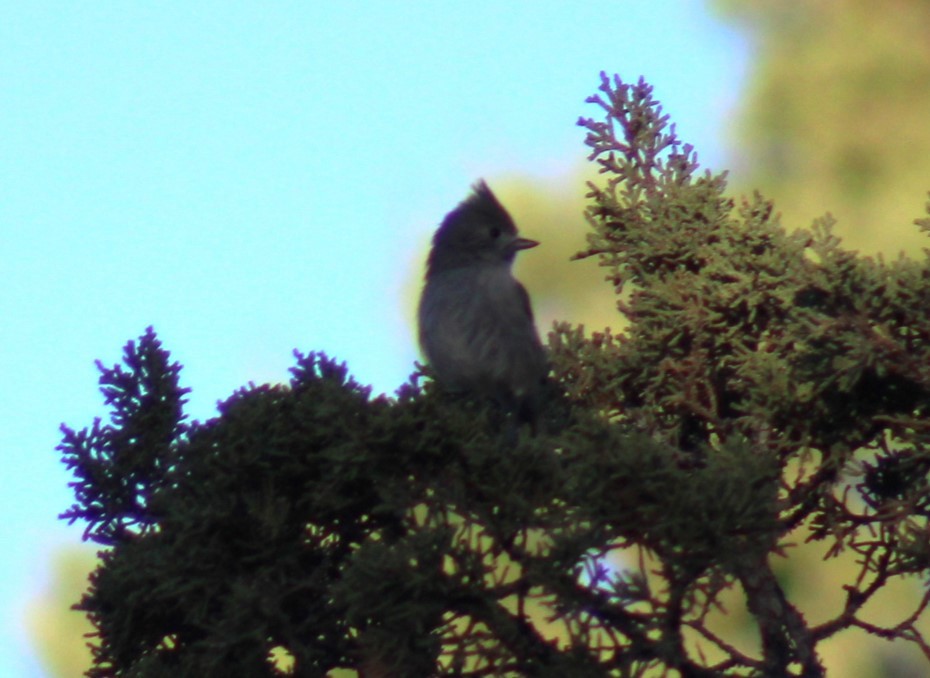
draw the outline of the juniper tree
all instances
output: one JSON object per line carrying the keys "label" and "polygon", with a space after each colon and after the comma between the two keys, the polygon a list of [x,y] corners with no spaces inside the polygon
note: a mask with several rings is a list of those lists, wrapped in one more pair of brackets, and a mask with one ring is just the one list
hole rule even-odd
{"label": "juniper tree", "polygon": [[[353,670],[368,676],[631,676],[667,672],[687,676],[823,676],[818,643],[853,628],[917,644],[930,656],[916,623],[929,601],[926,593],[891,626],[880,627],[861,612],[864,605],[897,577],[926,578],[930,565],[930,417],[930,267],[927,260],[864,258],[843,249],[826,217],[807,229],[785,230],[771,204],[757,194],[738,203],[725,195],[725,174],[700,173],[693,148],[680,142],[645,81],[630,84],[603,76],[598,94],[590,98],[601,117],[579,120],[601,179],[590,186],[588,248],[577,256],[600,258],[626,326],[621,333],[556,324],[548,338],[554,388],[542,434],[505,440],[494,405],[449,398],[419,372],[392,397],[374,396],[323,353],[298,354],[289,384],[242,387],[205,423],[186,420],[181,373],[151,328],[125,348],[122,365],[101,368],[101,386],[111,419],[78,431],[64,426],[60,452],[74,475],[75,502],[62,518],[85,523],[85,536],[101,546],[101,561],[78,607],[96,626],[94,676],[279,675],[318,676]],[[858,554],[859,577],[842,583],[846,605],[832,620],[813,625],[800,613],[772,571],[773,559],[791,557],[785,545],[800,535]],[[728,589],[740,589],[760,635],[757,651],[744,652],[708,624],[710,612]]]}

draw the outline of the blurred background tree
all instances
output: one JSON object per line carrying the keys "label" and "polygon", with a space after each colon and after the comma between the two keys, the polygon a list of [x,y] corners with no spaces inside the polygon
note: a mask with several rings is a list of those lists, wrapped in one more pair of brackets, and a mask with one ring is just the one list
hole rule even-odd
{"label": "blurred background tree", "polygon": [[775,202],[786,225],[799,227],[828,211],[837,218],[837,233],[848,247],[894,255],[902,250],[912,252],[927,244],[911,223],[921,215],[930,177],[930,24],[930,5],[922,0],[891,0],[880,5],[864,0],[716,0],[720,14],[744,30],[755,52],[749,68],[746,92],[736,116],[737,130],[733,137],[732,190],[741,191],[760,190]]}
{"label": "blurred background tree", "polygon": [[49,676],[65,678],[82,675],[90,666],[92,657],[86,635],[94,630],[85,615],[71,609],[87,586],[89,573],[98,566],[95,548],[87,547],[63,549],[55,555],[51,568],[51,584],[41,597],[33,601],[27,622],[28,627],[43,667]]}

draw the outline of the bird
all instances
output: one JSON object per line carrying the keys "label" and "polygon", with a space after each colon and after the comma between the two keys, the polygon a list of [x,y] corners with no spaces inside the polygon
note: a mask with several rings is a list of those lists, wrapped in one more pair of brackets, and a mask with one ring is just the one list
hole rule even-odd
{"label": "bird", "polygon": [[530,298],[525,288],[512,274],[512,265],[518,252],[539,246],[537,241],[520,237],[513,219],[484,181],[472,185],[471,193],[453,210],[447,214],[434,234],[427,262],[425,280],[418,309],[419,343],[439,385],[446,391],[495,401],[507,415],[515,417],[518,423],[528,423],[535,434],[548,370],[546,354],[536,329]]}

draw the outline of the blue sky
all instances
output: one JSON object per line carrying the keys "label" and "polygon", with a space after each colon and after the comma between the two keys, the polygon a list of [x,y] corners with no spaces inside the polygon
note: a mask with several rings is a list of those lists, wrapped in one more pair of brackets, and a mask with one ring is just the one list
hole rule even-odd
{"label": "blue sky", "polygon": [[55,521],[70,504],[69,479],[54,450],[61,421],[80,429],[104,413],[92,361],[115,363],[125,342],[153,324],[172,355],[186,366],[181,381],[193,389],[188,413],[202,419],[211,416],[215,402],[245,383],[285,380],[294,348],[325,351],[347,362],[358,380],[390,393],[408,376],[417,353],[404,302],[405,285],[434,227],[477,178],[567,176],[585,157],[577,116],[597,114],[583,99],[595,91],[601,69],[630,80],[645,75],[685,139],[697,145],[703,164],[718,169],[726,162],[726,136],[748,59],[744,43],[697,0],[634,0],[607,2],[369,2],[1,3],[0,8],[0,300],[1,452],[6,465],[0,502],[3,555],[0,565],[0,676],[42,676],[22,628],[26,608],[47,584],[49,558],[57,550],[80,541],[81,530]]}

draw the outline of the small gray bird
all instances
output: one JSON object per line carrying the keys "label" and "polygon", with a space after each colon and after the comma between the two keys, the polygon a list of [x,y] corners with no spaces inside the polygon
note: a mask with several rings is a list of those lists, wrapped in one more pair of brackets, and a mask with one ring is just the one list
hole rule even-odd
{"label": "small gray bird", "polygon": [[546,357],[535,327],[529,297],[525,289],[511,274],[511,265],[519,251],[537,246],[539,242],[519,237],[513,220],[484,182],[480,181],[473,188],[473,192],[455,209],[447,215],[433,237],[418,314],[420,345],[443,389],[493,399],[520,421],[530,423],[535,430],[543,387],[548,371]]}

